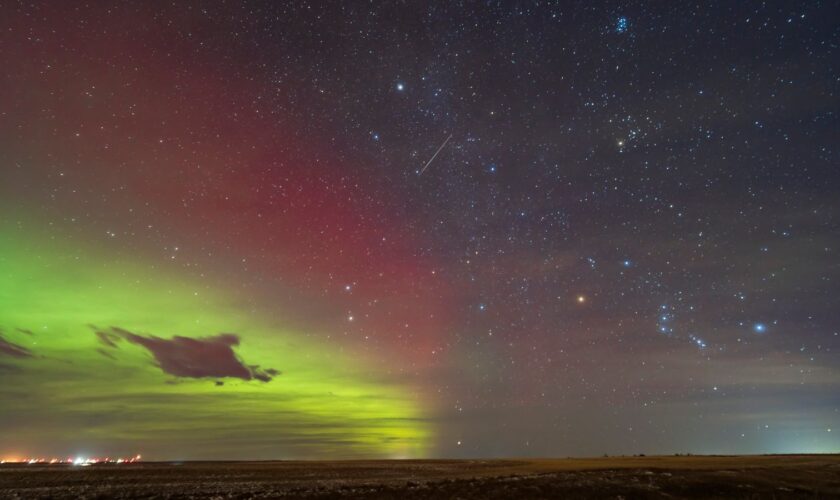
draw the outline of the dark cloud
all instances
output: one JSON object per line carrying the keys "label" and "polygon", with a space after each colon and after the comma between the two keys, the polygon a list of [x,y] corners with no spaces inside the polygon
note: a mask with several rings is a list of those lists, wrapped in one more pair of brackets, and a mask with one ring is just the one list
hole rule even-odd
{"label": "dark cloud", "polygon": [[32,336],[34,335],[34,332],[28,329],[20,328],[16,328],[16,329],[18,332],[26,334]]}
{"label": "dark cloud", "polygon": [[256,365],[250,365],[249,368],[252,372],[255,379],[265,382],[269,381],[276,376],[280,374],[279,370],[271,369],[262,369]]}
{"label": "dark cloud", "polygon": [[103,330],[94,327],[94,331],[101,343],[110,348],[116,348],[119,341],[124,340],[143,347],[149,351],[162,371],[175,377],[192,378],[222,378],[226,377],[267,382],[279,375],[280,371],[270,368],[264,369],[257,365],[246,365],[237,356],[233,349],[241,343],[237,334],[223,333],[215,336],[200,338],[193,338],[178,336],[167,339],[154,336],[144,336],[116,327]]}
{"label": "dark cloud", "polygon": [[108,347],[115,348],[117,347],[117,342],[121,339],[120,334],[102,330],[95,329],[95,334],[101,343]]}
{"label": "dark cloud", "polygon": [[116,357],[109,351],[103,348],[96,349],[99,354],[110,359],[115,360],[116,360]]}
{"label": "dark cloud", "polygon": [[0,336],[0,354],[16,358],[30,358],[34,357],[30,350],[22,346],[13,343]]}

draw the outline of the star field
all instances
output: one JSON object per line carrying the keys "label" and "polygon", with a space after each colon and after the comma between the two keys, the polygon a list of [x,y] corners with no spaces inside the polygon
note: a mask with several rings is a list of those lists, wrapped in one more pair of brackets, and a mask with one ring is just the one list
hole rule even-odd
{"label": "star field", "polygon": [[[650,453],[760,453],[837,452],[840,414],[839,199],[840,10],[830,2],[607,2],[500,2],[314,3],[238,2],[153,4],[126,1],[73,4],[13,2],[0,7],[0,82],[0,268],[8,284],[0,286],[0,315],[0,374],[12,382],[0,391],[0,432],[17,435],[0,454],[102,452],[164,458],[259,458],[549,456]],[[132,434],[120,431],[116,421],[131,407],[141,408],[148,424]],[[175,391],[198,412],[192,422],[169,391]],[[126,395],[105,372],[131,376]],[[56,407],[56,420],[31,417]]]}

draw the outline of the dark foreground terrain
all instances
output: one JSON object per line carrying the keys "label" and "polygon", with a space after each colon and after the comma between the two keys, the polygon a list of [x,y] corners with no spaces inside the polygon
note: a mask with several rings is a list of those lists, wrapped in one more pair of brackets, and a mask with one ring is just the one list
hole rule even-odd
{"label": "dark foreground terrain", "polygon": [[799,455],[795,456],[699,457],[639,457],[584,459],[370,461],[331,462],[230,462],[146,463],[130,465],[104,465],[87,467],[32,465],[0,465],[0,499],[74,498],[239,499],[262,498],[301,498],[324,499],[338,498],[405,499],[458,498],[462,499],[623,498],[840,498],[840,455]]}

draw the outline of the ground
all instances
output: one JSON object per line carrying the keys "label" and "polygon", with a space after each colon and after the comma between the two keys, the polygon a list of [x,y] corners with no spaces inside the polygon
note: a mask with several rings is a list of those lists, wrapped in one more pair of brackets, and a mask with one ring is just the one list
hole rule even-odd
{"label": "ground", "polygon": [[0,498],[19,499],[66,498],[145,498],[168,499],[217,498],[314,498],[427,499],[595,498],[840,498],[840,455],[779,455],[773,456],[701,456],[611,457],[583,459],[442,460],[313,462],[300,461],[151,463],[82,467],[5,464],[0,467]]}

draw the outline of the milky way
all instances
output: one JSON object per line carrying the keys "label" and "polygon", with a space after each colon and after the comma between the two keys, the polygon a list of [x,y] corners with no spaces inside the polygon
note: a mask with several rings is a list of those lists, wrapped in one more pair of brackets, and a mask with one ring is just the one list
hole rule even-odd
{"label": "milky way", "polygon": [[840,452],[840,174],[840,48],[839,9],[829,2],[594,3],[429,2],[284,5],[280,2],[156,3],[8,2],[0,10],[0,457],[97,454],[165,459],[550,456],[650,453]]}

